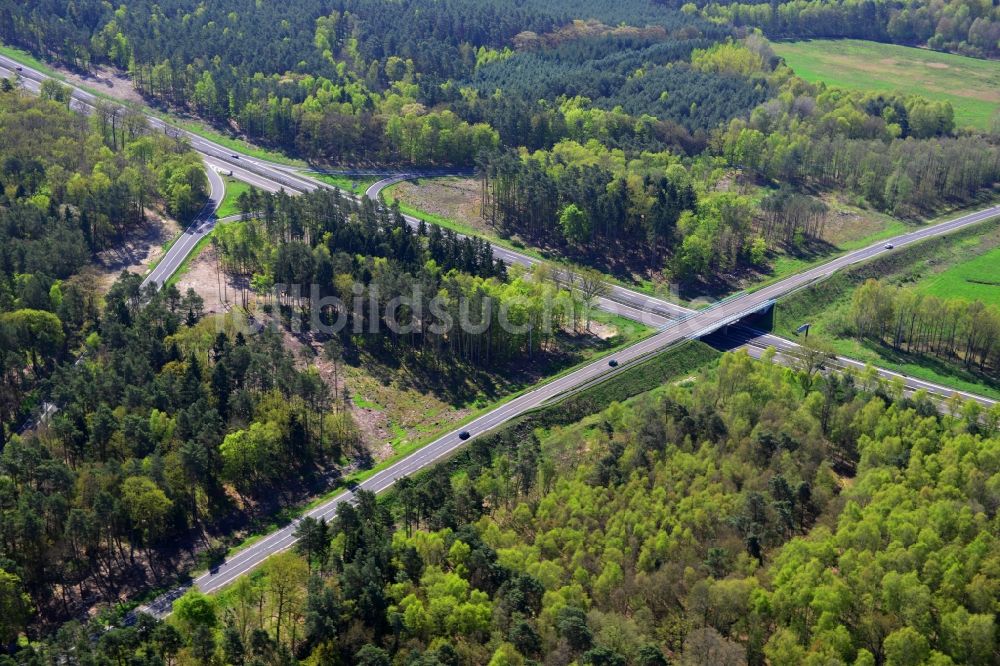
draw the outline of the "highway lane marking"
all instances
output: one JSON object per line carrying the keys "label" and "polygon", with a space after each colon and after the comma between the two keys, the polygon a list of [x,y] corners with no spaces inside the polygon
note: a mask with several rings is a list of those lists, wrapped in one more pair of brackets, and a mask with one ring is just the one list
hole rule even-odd
{"label": "highway lane marking", "polygon": [[[866,248],[829,263],[800,275],[799,279],[793,280],[789,278],[761,291],[747,296],[746,299],[752,304],[747,307],[753,307],[754,301],[758,299],[762,293],[770,293],[777,288],[784,285],[799,286],[809,279],[804,277],[814,275],[818,276],[827,275],[840,268],[880,254],[885,250],[879,250],[873,246],[872,248]],[[912,235],[905,235],[897,239],[898,244],[904,245],[936,235],[943,234],[976,221],[986,219],[995,215],[996,208],[980,213],[980,217],[973,220],[971,216],[958,219],[917,232]],[[646,349],[655,349],[662,345],[666,345],[681,338],[676,335],[680,331],[673,331],[673,335],[664,336],[661,341],[661,334],[649,339],[654,345],[648,347],[640,343],[625,350],[629,359],[634,358],[637,354],[644,353]],[[225,150],[185,130],[179,130],[179,132],[189,137],[193,144],[204,148],[203,152],[226,154]],[[575,373],[566,376],[559,384],[560,391],[563,386],[573,386],[571,379],[578,377],[589,379],[599,374],[591,367],[586,367]],[[306,192],[318,188],[312,183],[305,181],[283,169],[277,169],[283,172],[292,182],[305,183]],[[395,479],[391,479],[385,483],[372,481],[377,477],[372,477],[365,485],[378,486],[380,490],[389,487],[394,483]],[[319,508],[325,514],[333,512],[342,500],[337,500]],[[532,259],[506,250],[506,256],[515,257],[521,262],[526,262],[529,266],[533,263]],[[460,440],[444,449],[435,459],[452,451],[465,443]],[[249,158],[246,162],[258,167],[276,169],[274,166],[269,167]],[[167,124],[158,119],[154,120],[147,113],[147,118],[151,118],[150,122],[165,128]],[[92,95],[87,93],[78,96],[86,99],[93,99]],[[406,469],[413,468],[414,462],[412,459]],[[492,420],[480,425],[484,427],[490,425]],[[386,470],[400,471],[394,466]],[[74,90],[74,99],[78,97],[76,93],[81,91]],[[502,424],[506,417],[497,422]],[[723,309],[722,314],[726,315],[727,311]],[[540,391],[546,387],[535,390]],[[716,318],[716,322],[722,320]],[[512,406],[515,401],[510,402]]]}

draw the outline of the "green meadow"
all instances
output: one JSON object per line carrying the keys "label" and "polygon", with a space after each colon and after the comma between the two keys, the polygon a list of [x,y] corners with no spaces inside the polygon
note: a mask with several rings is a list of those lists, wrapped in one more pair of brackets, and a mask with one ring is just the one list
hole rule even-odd
{"label": "green meadow", "polygon": [[950,101],[955,109],[956,125],[988,129],[993,115],[1000,104],[1000,62],[984,60],[923,49],[858,40],[811,40],[795,42],[773,43],[774,49],[799,76],[807,80],[852,89],[881,92],[896,92],[919,95],[932,100]]}
{"label": "green meadow", "polygon": [[1000,306],[1000,247],[958,264],[920,282],[917,286],[925,293],[944,298],[959,298],[969,300],[979,300],[986,304]]}

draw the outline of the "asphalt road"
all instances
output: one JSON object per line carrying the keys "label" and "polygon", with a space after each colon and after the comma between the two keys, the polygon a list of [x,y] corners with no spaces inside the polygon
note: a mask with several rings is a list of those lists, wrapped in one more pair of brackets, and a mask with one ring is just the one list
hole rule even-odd
{"label": "asphalt road", "polygon": [[[822,265],[787,278],[754,292],[741,295],[671,321],[657,334],[617,353],[615,357],[621,368],[685,339],[702,336],[717,327],[735,321],[770,304],[778,297],[842,268],[887,252],[883,242],[847,254]],[[390,488],[398,478],[412,474],[442,460],[466,442],[459,438],[459,431],[467,431],[474,438],[502,425],[511,419],[612,371],[606,359],[591,363],[518,396],[457,430],[443,436],[359,484],[362,489],[378,493]],[[205,593],[218,590],[257,566],[270,556],[291,547],[294,541],[295,523],[273,533],[233,556],[217,567],[195,579],[194,585]],[[900,246],[949,232],[986,220],[1000,212],[1000,207],[995,207],[900,236],[888,242]],[[351,501],[353,492],[346,492],[311,509],[306,515],[316,518],[332,518],[343,501]],[[168,613],[171,602],[184,591],[177,590],[140,610],[160,615]]]}
{"label": "asphalt road", "polygon": [[175,273],[198,243],[213,230],[217,221],[216,212],[221,204],[225,194],[225,187],[223,179],[212,166],[206,164],[206,172],[210,186],[210,195],[197,217],[183,232],[144,280],[142,286],[153,283],[160,287]]}
{"label": "asphalt road", "polygon": [[[738,324],[716,332],[705,341],[727,349],[742,348],[758,359],[767,348],[773,348],[784,357],[784,362],[793,365],[801,354],[801,345],[793,341],[760,331],[750,326]],[[941,401],[946,401],[956,394],[964,399],[976,401],[985,408],[990,408],[996,405],[998,401],[990,398],[923,380],[875,366],[874,371],[885,381],[901,381],[907,392],[913,393],[920,390],[926,391],[930,396]],[[844,356],[836,356],[825,363],[826,367],[841,370],[865,371],[866,364]]]}
{"label": "asphalt road", "polygon": [[[885,244],[901,247],[926,238],[949,233],[1000,214],[1000,206],[994,206],[857,250],[753,292],[738,294],[702,310],[693,311],[619,287],[612,287],[601,303],[602,307],[663,328],[657,334],[617,353],[618,370],[684,339],[700,337],[770,305],[779,297],[843,268],[890,251]],[[460,428],[474,438],[533,408],[615,371],[602,358],[520,395]],[[156,129],[184,135],[211,166],[262,178],[270,183],[266,189],[276,186],[299,192],[310,191],[327,185],[297,174],[288,167],[242,156],[191,133],[173,128],[151,115],[150,124]],[[260,540],[196,579],[193,584],[206,593],[218,590],[263,562],[268,557],[294,545],[295,522]],[[464,444],[457,430],[445,435],[359,484],[360,488],[377,493],[390,488],[398,478],[409,475],[442,460]],[[353,500],[353,492],[346,492],[311,509],[306,516],[331,519],[342,502]],[[162,616],[169,613],[172,602],[186,590],[186,586],[174,590],[139,610]],[[495,245],[495,254],[506,262],[530,265],[537,260]],[[37,89],[43,75],[24,67],[27,87]],[[93,97],[84,91],[74,90],[74,102],[83,105],[93,105]],[[0,67],[14,63],[0,55]]]}

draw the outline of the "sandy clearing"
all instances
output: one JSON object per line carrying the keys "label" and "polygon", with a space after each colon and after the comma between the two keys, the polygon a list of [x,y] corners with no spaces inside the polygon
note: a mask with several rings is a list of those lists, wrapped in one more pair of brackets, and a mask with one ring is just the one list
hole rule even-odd
{"label": "sandy clearing", "polygon": [[196,293],[204,299],[205,313],[223,313],[228,311],[235,303],[239,303],[239,286],[232,277],[221,276],[225,283],[220,280],[220,274],[217,268],[217,254],[215,248],[208,244],[197,257],[190,261],[184,274],[179,277],[175,285],[182,294],[186,292],[188,288],[193,288]]}
{"label": "sandy clearing", "polygon": [[162,216],[152,211],[147,211],[147,223],[129,234],[125,238],[118,246],[98,254],[92,268],[93,273],[96,277],[98,290],[102,293],[107,292],[123,270],[144,275],[164,253],[164,246],[179,234],[181,230],[180,224],[171,218]]}
{"label": "sandy clearing", "polygon": [[64,68],[57,68],[68,82],[77,86],[86,87],[117,99],[142,104],[146,103],[136,90],[127,76],[107,67],[94,67],[91,72],[83,74]]}

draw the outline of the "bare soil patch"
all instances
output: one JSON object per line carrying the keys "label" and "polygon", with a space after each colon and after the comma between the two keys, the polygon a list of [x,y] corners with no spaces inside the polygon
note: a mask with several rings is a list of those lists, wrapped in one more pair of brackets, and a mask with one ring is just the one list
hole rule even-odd
{"label": "bare soil patch", "polygon": [[481,230],[488,229],[481,216],[481,196],[479,179],[471,178],[449,177],[402,182],[395,187],[393,193],[400,201],[430,214],[455,220]]}
{"label": "bare soil patch", "polygon": [[186,271],[176,280],[175,285],[183,295],[190,287],[204,300],[205,313],[226,313],[235,303],[239,303],[239,286],[233,279],[229,278],[222,272],[218,271],[216,250],[209,244],[194,258],[188,263]]}
{"label": "bare soil patch", "polygon": [[836,193],[824,193],[818,197],[829,208],[821,240],[836,246],[873,235],[884,229],[891,221],[886,215],[872,211],[862,209],[844,202]]}
{"label": "bare soil patch", "polygon": [[58,68],[68,82],[78,86],[88,87],[119,100],[142,104],[145,103],[142,97],[134,87],[130,79],[124,74],[107,67],[94,67],[89,73],[81,73],[63,68]]}
{"label": "bare soil patch", "polygon": [[151,211],[147,211],[147,224],[131,232],[115,247],[99,254],[95,260],[92,274],[96,280],[96,287],[101,293],[105,293],[124,270],[144,275],[164,253],[164,246],[179,234],[181,230],[179,223],[172,219]]}

